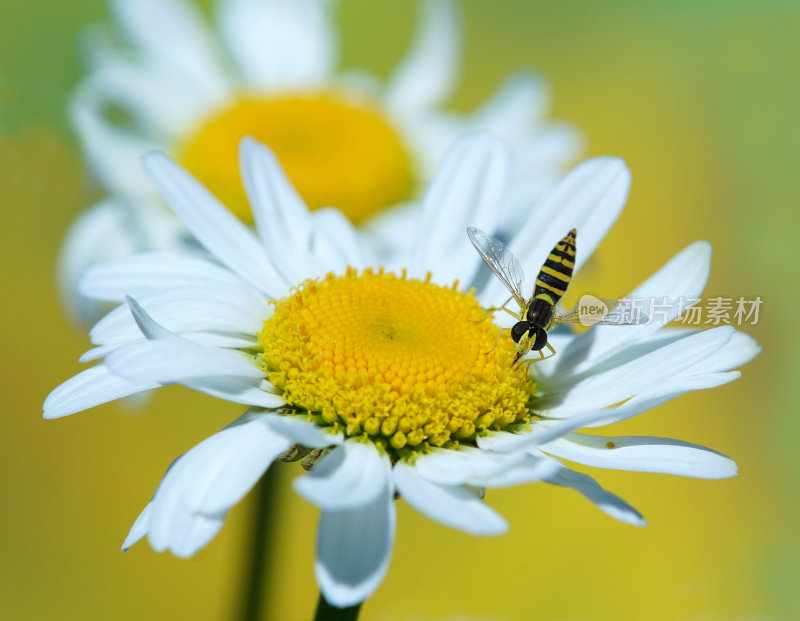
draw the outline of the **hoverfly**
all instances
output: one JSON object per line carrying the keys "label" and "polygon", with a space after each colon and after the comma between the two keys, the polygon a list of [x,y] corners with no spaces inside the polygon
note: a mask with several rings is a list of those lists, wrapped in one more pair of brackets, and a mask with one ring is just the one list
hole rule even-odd
{"label": "hoverfly", "polygon": [[[629,309],[625,304],[621,306],[615,301],[592,298],[605,308],[603,312],[588,316],[577,309],[562,315],[556,314],[556,305],[566,292],[574,269],[576,253],[576,229],[570,230],[552,249],[538,274],[531,299],[526,299],[521,291],[524,278],[523,269],[519,261],[502,242],[474,227],[468,227],[467,232],[469,239],[486,264],[507,288],[520,307],[519,316],[503,306],[496,310],[503,310],[520,319],[511,329],[510,334],[518,349],[512,366],[529,351],[538,351],[541,357],[532,361],[537,362],[553,356],[556,352],[548,342],[548,332],[556,323],[581,323],[585,325],[605,324],[610,325],[633,325],[648,322],[648,316],[624,312]],[[547,347],[551,353],[546,357],[541,350]],[[615,308],[612,312],[608,312],[609,305]]]}

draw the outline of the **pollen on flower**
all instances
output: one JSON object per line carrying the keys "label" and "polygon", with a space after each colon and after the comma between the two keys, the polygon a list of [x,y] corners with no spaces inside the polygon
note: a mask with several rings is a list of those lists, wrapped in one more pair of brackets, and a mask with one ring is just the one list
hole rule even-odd
{"label": "pollen on flower", "polygon": [[395,454],[424,450],[431,446],[454,448],[461,442],[474,442],[476,435],[528,421],[528,404],[535,388],[522,365],[511,366],[516,350],[511,339],[488,318],[473,295],[428,282],[368,269],[360,274],[351,268],[342,277],[330,274],[320,281],[306,281],[287,298],[276,303],[273,315],[265,321],[258,338],[264,350],[258,359],[271,381],[292,408],[349,436],[363,436]]}
{"label": "pollen on flower", "polygon": [[208,187],[238,216],[247,222],[253,219],[240,181],[237,154],[239,142],[244,136],[250,136],[267,145],[274,151],[292,183],[312,210],[326,206],[336,206],[355,223],[360,223],[383,208],[408,198],[413,190],[414,174],[411,157],[397,132],[372,104],[335,93],[306,93],[266,96],[242,96],[210,116],[181,141],[178,150],[179,161]]}

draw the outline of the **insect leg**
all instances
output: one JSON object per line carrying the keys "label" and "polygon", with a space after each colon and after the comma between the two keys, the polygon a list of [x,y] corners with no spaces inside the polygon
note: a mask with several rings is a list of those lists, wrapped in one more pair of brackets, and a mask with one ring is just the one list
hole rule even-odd
{"label": "insect leg", "polygon": [[549,342],[545,344],[547,348],[548,348],[551,353],[546,358],[540,349],[540,353],[542,353],[542,358],[540,359],[546,359],[555,356],[556,352]]}
{"label": "insect leg", "polygon": [[519,319],[519,313],[515,313],[505,306],[514,298],[511,296],[499,307],[490,307],[482,310],[486,311],[486,316],[479,320],[469,320],[475,323],[479,323],[486,320],[492,313],[496,312],[501,310],[509,314],[516,319]]}
{"label": "insect leg", "polygon": [[539,352],[540,356],[539,358],[532,358],[527,360],[522,363],[526,365],[527,365],[526,373],[530,367],[531,365],[544,359],[541,349]]}
{"label": "insect leg", "polygon": [[502,310],[516,318],[519,318],[519,313],[515,313],[507,308],[507,304],[512,300],[514,296],[513,295],[508,297],[500,307],[494,307],[491,309],[493,313],[498,310]]}
{"label": "insect leg", "polygon": [[[522,362],[529,367],[534,363],[539,362],[552,356],[545,356],[541,350],[538,350],[539,358],[531,358]],[[522,357],[522,353],[518,352],[516,357],[512,366]]]}

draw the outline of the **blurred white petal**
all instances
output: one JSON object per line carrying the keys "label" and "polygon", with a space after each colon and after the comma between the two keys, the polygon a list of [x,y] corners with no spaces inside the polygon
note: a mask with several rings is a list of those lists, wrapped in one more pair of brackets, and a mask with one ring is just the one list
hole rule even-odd
{"label": "blurred white petal", "polygon": [[330,604],[339,607],[346,607],[360,603],[369,597],[379,585],[387,570],[393,548],[396,520],[393,490],[388,484],[372,503],[352,510],[338,511],[322,511],[317,538],[317,549],[315,563],[315,574],[323,595]]}
{"label": "blurred white petal", "polygon": [[222,0],[217,4],[222,35],[239,69],[246,80],[259,89],[270,90],[317,87],[329,79],[338,58],[338,42],[326,0]]}
{"label": "blurred white petal", "polygon": [[419,3],[424,15],[418,24],[410,50],[390,78],[384,94],[386,105],[398,115],[406,115],[440,104],[449,97],[460,69],[461,21],[457,4],[452,0],[431,0]]}

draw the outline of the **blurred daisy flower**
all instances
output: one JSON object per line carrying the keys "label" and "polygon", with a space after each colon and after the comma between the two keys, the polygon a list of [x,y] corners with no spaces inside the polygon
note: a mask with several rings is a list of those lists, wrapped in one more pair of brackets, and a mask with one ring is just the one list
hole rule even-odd
{"label": "blurred daisy flower", "polygon": [[[340,608],[361,602],[376,589],[387,571],[394,541],[397,496],[433,520],[474,535],[499,535],[508,523],[482,500],[484,489],[540,481],[575,489],[615,519],[643,526],[641,514],[588,476],[563,465],[557,458],[598,467],[716,478],[734,476],[737,467],[729,458],[706,448],[670,439],[575,434],[575,430],[622,421],[692,390],[720,386],[738,377],[737,368],[759,352],[753,340],[729,326],[696,332],[664,328],[674,314],[650,324],[623,327],[596,326],[581,334],[552,332],[558,355],[537,365],[511,365],[516,345],[483,308],[501,303],[506,291],[493,279],[472,287],[482,264],[464,232],[469,224],[493,231],[493,207],[506,201],[513,173],[510,152],[496,139],[479,134],[458,142],[447,155],[425,195],[404,269],[384,270],[360,245],[352,223],[331,207],[310,212],[269,150],[249,138],[241,146],[242,181],[253,211],[255,231],[245,226],[193,177],[162,153],[147,154],[145,167],[174,213],[207,251],[207,257],[165,252],[139,254],[92,268],[82,281],[82,292],[92,298],[123,302],[90,331],[95,347],[82,359],[103,361],[57,387],[44,402],[44,417],[55,418],[173,382],[250,407],[243,416],[176,459],[131,530],[124,549],[146,536],[154,549],[189,557],[214,538],[229,511],[276,460],[303,459],[310,472],[294,481],[296,491],[321,509],[314,569],[325,600]],[[629,173],[620,159],[598,158],[579,165],[534,206],[510,244],[525,263],[540,265],[564,231],[576,226],[581,234],[576,270],[581,268],[619,214],[628,192]],[[703,241],[688,246],[632,294],[699,297],[709,273],[710,247]]]}
{"label": "blurred daisy flower", "polygon": [[360,70],[337,71],[338,43],[327,0],[218,0],[214,34],[195,9],[185,0],[110,0],[125,45],[117,45],[102,27],[87,38],[89,73],[75,91],[71,113],[93,173],[112,195],[81,215],[68,233],[62,252],[59,277],[63,296],[74,315],[86,321],[97,318],[101,307],[82,298],[75,287],[81,274],[94,263],[139,251],[173,249],[187,243],[186,230],[163,205],[140,168],[139,157],[153,147],[166,152],[198,178],[242,221],[253,222],[238,176],[237,150],[240,139],[250,135],[271,147],[294,186],[311,210],[335,205],[357,226],[364,239],[388,256],[411,231],[415,217],[408,210],[418,199],[446,148],[467,130],[486,129],[505,137],[513,146],[518,167],[511,184],[510,209],[497,220],[513,226],[523,208],[554,182],[578,151],[578,136],[572,128],[546,121],[547,89],[536,75],[524,71],[510,77],[486,103],[467,115],[448,112],[441,107],[453,90],[460,64],[460,20],[456,4],[449,0],[421,1],[422,16],[408,53],[384,82]]}

